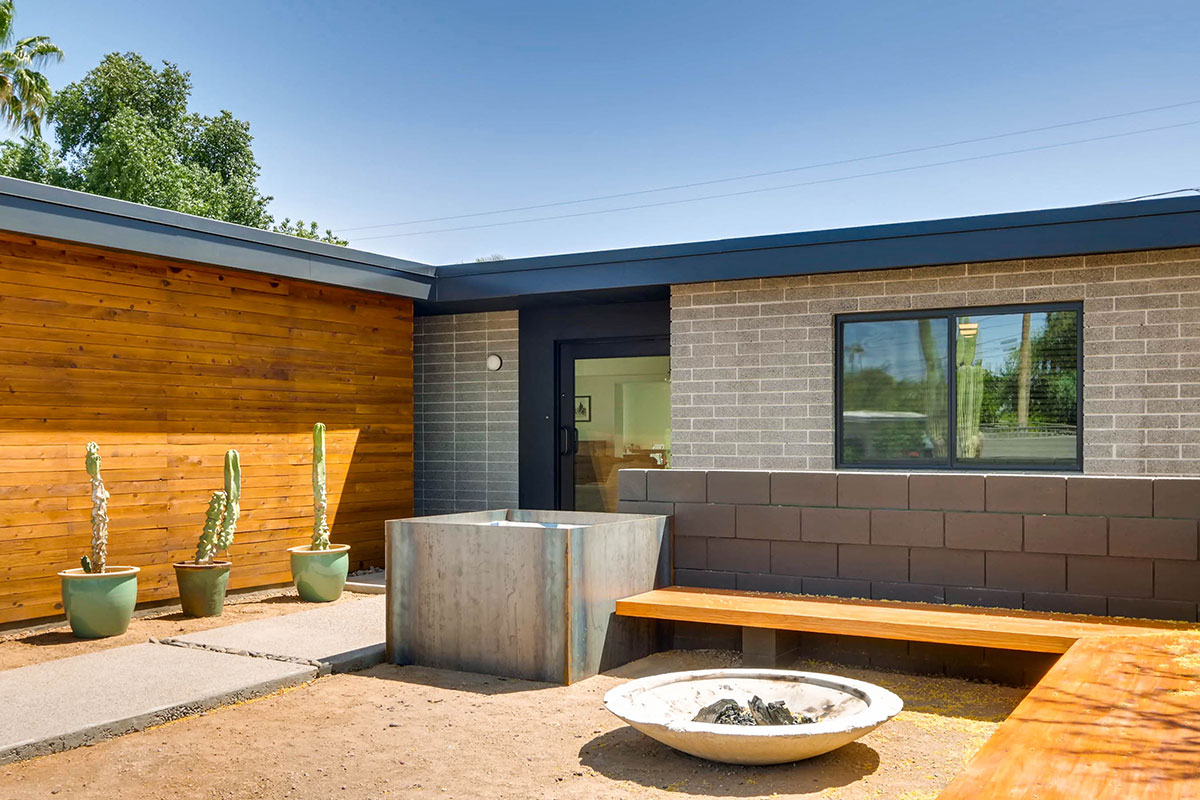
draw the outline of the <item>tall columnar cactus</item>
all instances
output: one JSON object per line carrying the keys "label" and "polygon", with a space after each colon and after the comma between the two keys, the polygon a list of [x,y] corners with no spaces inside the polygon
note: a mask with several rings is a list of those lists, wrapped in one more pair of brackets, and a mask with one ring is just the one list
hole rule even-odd
{"label": "tall columnar cactus", "polygon": [[103,573],[106,569],[108,526],[107,501],[110,495],[105,488],[100,472],[101,460],[96,442],[89,442],[86,447],[86,467],[90,477],[92,508],[91,518],[92,534],[92,552],[90,560],[86,555],[81,558],[81,564],[84,571],[90,573],[94,572]]}
{"label": "tall columnar cactus", "polygon": [[314,519],[311,550],[326,550],[330,548],[329,528],[327,520],[326,476],[325,453],[325,425],[319,422],[314,425],[313,434],[313,471]]}
{"label": "tall columnar cactus", "polygon": [[224,490],[227,500],[223,515],[219,534],[216,541],[216,550],[221,551],[227,551],[232,544],[240,514],[241,472],[239,455],[236,450],[231,449],[226,452],[224,470]]}
{"label": "tall columnar cactus", "polygon": [[202,564],[211,562],[217,550],[217,539],[221,531],[221,522],[227,506],[227,494],[222,490],[215,490],[212,495],[206,514],[206,518],[201,535],[198,542],[195,563]]}

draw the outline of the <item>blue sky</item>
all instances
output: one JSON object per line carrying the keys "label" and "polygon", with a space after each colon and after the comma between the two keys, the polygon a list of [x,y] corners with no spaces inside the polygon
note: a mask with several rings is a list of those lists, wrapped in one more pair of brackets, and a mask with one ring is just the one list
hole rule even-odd
{"label": "blue sky", "polygon": [[[154,61],[171,59],[193,73],[193,109],[209,114],[224,108],[251,122],[265,192],[277,198],[272,211],[341,229],[559,201],[801,166],[1200,99],[1199,3],[1189,1],[885,2],[498,2],[390,3],[259,0],[149,3],[138,0],[18,0],[18,35],[48,33],[67,51],[67,60],[49,72],[57,87],[81,76],[107,52],[133,50]],[[1199,106],[888,159],[620,200],[456,221],[346,233],[354,246],[441,265],[496,253],[512,257],[1091,203],[1199,185],[1200,125],[1033,153],[739,197],[559,220],[394,238],[370,237],[600,209],[857,174],[1199,120]]]}

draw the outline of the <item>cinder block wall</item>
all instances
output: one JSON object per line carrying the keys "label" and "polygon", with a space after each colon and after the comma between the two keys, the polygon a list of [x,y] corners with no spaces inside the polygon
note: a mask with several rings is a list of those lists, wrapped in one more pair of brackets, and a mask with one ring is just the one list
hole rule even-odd
{"label": "cinder block wall", "polygon": [[[421,515],[517,506],[518,422],[518,313],[514,311],[454,315],[417,317],[414,326],[414,390],[415,514]],[[502,370],[489,372],[484,361],[490,352],[503,358]]]}
{"label": "cinder block wall", "polygon": [[700,469],[828,469],[833,466],[834,382],[833,315],[840,313],[1070,301],[1084,302],[1085,396],[1084,468],[1090,474],[1200,475],[1200,249],[1158,251],[678,285],[672,287],[672,465]]}
{"label": "cinder block wall", "polygon": [[666,469],[620,471],[621,511],[674,514],[674,580],[679,585],[916,601],[1195,621],[1200,595],[1198,544],[1200,478],[1098,477],[1012,474],[724,471]]}

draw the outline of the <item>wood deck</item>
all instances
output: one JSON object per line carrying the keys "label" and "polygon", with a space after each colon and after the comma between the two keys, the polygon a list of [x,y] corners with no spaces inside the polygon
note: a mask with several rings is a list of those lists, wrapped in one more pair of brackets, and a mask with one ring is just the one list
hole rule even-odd
{"label": "wood deck", "polygon": [[1200,797],[1200,630],[1188,624],[903,603],[861,601],[673,587],[618,600],[617,614],[626,616],[1061,653],[1062,657],[945,790],[938,800],[1180,800]]}

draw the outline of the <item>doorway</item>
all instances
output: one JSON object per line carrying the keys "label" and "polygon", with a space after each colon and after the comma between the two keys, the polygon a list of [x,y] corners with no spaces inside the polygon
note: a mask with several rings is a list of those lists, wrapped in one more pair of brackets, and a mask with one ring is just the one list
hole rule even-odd
{"label": "doorway", "polygon": [[648,337],[560,343],[558,350],[558,482],[557,491],[558,509],[616,512],[618,499],[618,470],[623,468],[662,469],[671,466],[669,337]]}

